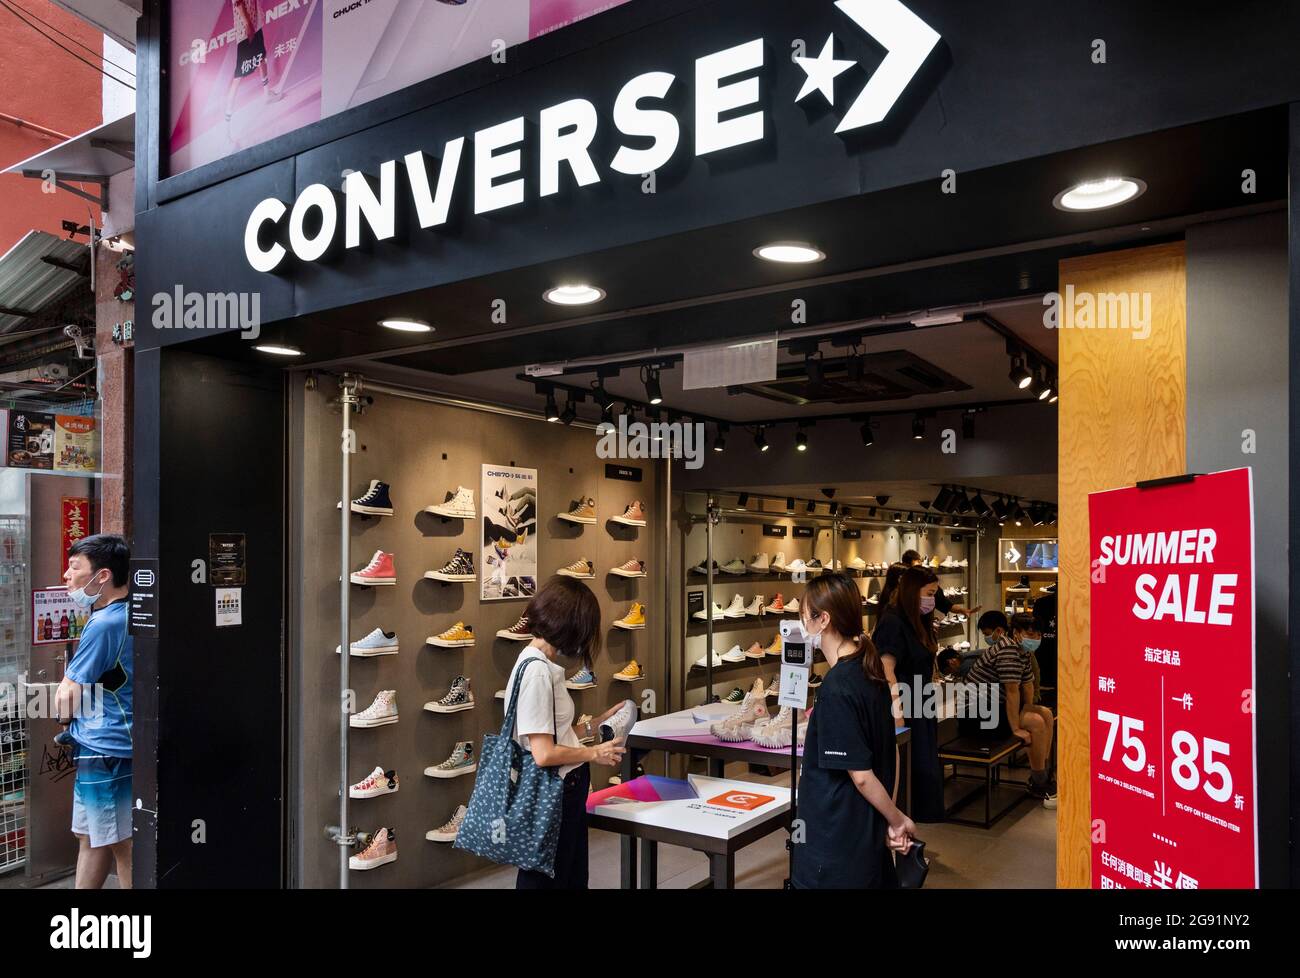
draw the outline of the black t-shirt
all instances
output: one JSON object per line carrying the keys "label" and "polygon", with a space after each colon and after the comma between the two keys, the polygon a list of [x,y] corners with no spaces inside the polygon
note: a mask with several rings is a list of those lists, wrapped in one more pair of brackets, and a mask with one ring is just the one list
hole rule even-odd
{"label": "black t-shirt", "polygon": [[805,825],[804,841],[795,845],[794,884],[797,888],[870,888],[893,885],[893,863],[886,846],[886,821],[858,790],[848,772],[855,770],[871,770],[887,790],[892,790],[895,774],[895,733],[888,688],[867,679],[857,656],[839,661],[825,676],[809,721],[799,785],[797,816]]}
{"label": "black t-shirt", "polygon": [[920,640],[911,624],[896,608],[891,606],[883,612],[872,636],[873,641],[880,654],[893,656],[896,660],[895,677],[899,683],[908,683],[915,675],[921,684],[932,681],[936,653],[927,648]]}
{"label": "black t-shirt", "polygon": [[946,596],[941,588],[935,593],[935,606],[937,611],[943,615],[948,615],[954,606],[954,602]]}
{"label": "black t-shirt", "polygon": [[1033,614],[1042,637],[1036,656],[1039,667],[1041,686],[1055,688],[1057,684],[1057,595],[1052,593],[1036,599],[1033,606]]}

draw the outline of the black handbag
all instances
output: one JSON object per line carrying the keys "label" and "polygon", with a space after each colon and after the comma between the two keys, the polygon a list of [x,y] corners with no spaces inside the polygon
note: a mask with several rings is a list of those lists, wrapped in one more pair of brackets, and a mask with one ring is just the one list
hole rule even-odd
{"label": "black handbag", "polygon": [[924,854],[925,843],[915,838],[907,853],[895,857],[895,868],[899,887],[906,889],[917,889],[922,887],[928,873],[929,863]]}

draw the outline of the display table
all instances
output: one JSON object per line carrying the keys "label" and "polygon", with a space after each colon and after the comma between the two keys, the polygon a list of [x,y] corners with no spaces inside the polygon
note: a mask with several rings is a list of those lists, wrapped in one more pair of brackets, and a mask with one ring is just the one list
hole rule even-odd
{"label": "display table", "polygon": [[588,815],[588,826],[617,833],[623,837],[622,889],[636,889],[637,865],[636,845],[640,847],[641,863],[640,888],[656,889],[658,845],[662,843],[693,849],[708,855],[711,876],[703,885],[718,889],[734,889],[736,852],[772,832],[789,828],[790,789],[774,785],[749,783],[730,779],[687,775],[695,797],[660,801],[627,801],[600,805]]}
{"label": "display table", "polygon": [[[635,766],[634,754],[648,750],[708,758],[709,778],[724,780],[725,762],[736,761],[788,770],[792,767],[790,748],[768,749],[748,741],[737,743],[721,741],[707,732],[708,721],[735,711],[737,705],[716,703],[640,721],[633,726],[626,739],[627,750],[622,761],[621,778],[625,783],[633,779]],[[899,751],[899,808],[910,815],[910,730],[898,728],[896,741]],[[635,888],[637,872],[636,835],[625,832],[621,847],[621,886],[626,889]],[[642,888],[653,888],[656,880],[657,841],[670,841],[641,835]],[[719,870],[727,887],[734,881],[734,858],[726,854]],[[731,848],[731,853],[773,830],[773,825]],[[710,853],[711,871],[714,867],[714,854],[707,849],[685,843],[676,843]],[[589,815],[589,823],[595,827],[621,831],[596,821]],[[777,791],[777,785],[763,785],[763,790]],[[683,732],[695,727],[703,732]],[[803,748],[799,746],[796,754],[801,757]]]}

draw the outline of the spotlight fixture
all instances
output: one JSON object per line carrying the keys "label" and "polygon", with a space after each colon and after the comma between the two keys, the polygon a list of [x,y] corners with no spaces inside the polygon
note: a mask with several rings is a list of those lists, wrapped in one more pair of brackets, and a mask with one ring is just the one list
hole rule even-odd
{"label": "spotlight fixture", "polygon": [[543,297],[548,302],[559,305],[569,306],[591,304],[606,298],[606,294],[604,290],[585,284],[570,284],[556,287],[545,292]]}
{"label": "spotlight fixture", "polygon": [[962,426],[962,438],[965,440],[973,440],[975,437],[975,414],[969,411],[963,413],[961,422]]}
{"label": "spotlight fixture", "polygon": [[1052,203],[1058,209],[1066,211],[1090,211],[1114,207],[1132,200],[1146,192],[1147,184],[1138,178],[1128,177],[1111,177],[1080,183],[1057,194]]}
{"label": "spotlight fixture", "polygon": [[815,512],[816,504],[814,500],[809,500],[806,505],[805,509],[808,514],[812,514]]}
{"label": "spotlight fixture", "polygon": [[1033,374],[1026,368],[1024,356],[1018,354],[1012,357],[1012,366],[1009,375],[1012,382],[1021,390],[1028,388],[1033,381]]}
{"label": "spotlight fixture", "polygon": [[1011,515],[1012,520],[1017,527],[1023,526],[1028,518],[1026,513],[1017,500],[1012,508]]}
{"label": "spotlight fixture", "polygon": [[862,443],[864,447],[870,447],[875,443],[870,420],[864,421],[860,429]]}
{"label": "spotlight fixture", "polygon": [[576,404],[574,396],[571,394],[566,402],[566,404],[560,415],[560,422],[565,425],[571,425],[576,419]]}
{"label": "spotlight fixture", "polygon": [[647,401],[652,405],[659,405],[663,401],[660,382],[660,370],[655,367],[642,367],[642,378],[645,389]]}
{"label": "spotlight fixture", "polygon": [[757,449],[762,453],[767,452],[770,447],[766,439],[764,429],[760,427],[755,434],[754,443]]}
{"label": "spotlight fixture", "polygon": [[990,514],[991,509],[987,502],[983,499],[982,494],[977,491],[976,495],[972,501],[972,509],[981,518],[985,517]]}
{"label": "spotlight fixture", "polygon": [[825,253],[805,242],[784,241],[770,243],[754,249],[755,256],[771,262],[787,264],[808,264],[823,261],[826,257]]}
{"label": "spotlight fixture", "polygon": [[258,345],[254,348],[260,352],[275,356],[290,357],[295,357],[303,355],[302,351],[296,347],[280,344],[271,343]]}
{"label": "spotlight fixture", "polygon": [[1048,403],[1053,404],[1057,403],[1059,400],[1059,379],[1053,378],[1051,395],[1047,399]]}
{"label": "spotlight fixture", "polygon": [[749,493],[740,493],[738,497],[737,507],[742,510],[746,509],[749,501]]}
{"label": "spotlight fixture", "polygon": [[896,511],[893,515],[893,521],[897,523],[901,522],[902,518],[901,514]]}
{"label": "spotlight fixture", "polygon": [[805,367],[810,391],[819,391],[823,388],[825,379],[823,363],[820,357],[809,354],[805,359]]}
{"label": "spotlight fixture", "polygon": [[792,514],[794,511],[795,504],[795,500],[791,497],[787,497],[786,501],[786,505],[787,513]]}
{"label": "spotlight fixture", "polygon": [[924,439],[926,432],[926,423],[924,418],[920,415],[916,415],[912,421],[912,436],[914,440],[920,440]]}
{"label": "spotlight fixture", "polygon": [[713,451],[720,453],[725,452],[726,446],[726,435],[729,428],[725,425],[719,424],[717,428],[717,433],[714,440]]}
{"label": "spotlight fixture", "polygon": [[802,427],[796,432],[795,443],[795,447],[798,452],[806,452],[808,449],[808,439],[806,431]]}
{"label": "spotlight fixture", "polygon": [[868,509],[868,514],[869,518],[875,518],[877,514],[877,507],[871,505]]}
{"label": "spotlight fixture", "polygon": [[832,517],[837,515],[839,508],[839,503],[832,501],[829,505],[829,512]]}
{"label": "spotlight fixture", "polygon": [[999,522],[1005,522],[1009,511],[1008,505],[1005,499],[1000,495],[997,500],[992,505],[992,509],[993,513]]}
{"label": "spotlight fixture", "polygon": [[847,520],[851,518],[851,510],[849,506],[844,506],[842,512],[843,518]]}
{"label": "spotlight fixture", "polygon": [[1054,386],[1052,378],[1046,367],[1043,367],[1040,374],[1035,379],[1035,389],[1041,402],[1049,400],[1054,391]]}
{"label": "spotlight fixture", "polygon": [[935,497],[933,504],[936,510],[942,513],[948,513],[954,498],[954,494],[950,486],[944,485]]}
{"label": "spotlight fixture", "polygon": [[433,332],[434,328],[425,321],[404,317],[380,319],[380,325],[386,328],[400,332],[419,333]]}
{"label": "spotlight fixture", "polygon": [[553,388],[546,393],[545,413],[547,421],[553,423],[559,422],[561,418],[555,397]]}

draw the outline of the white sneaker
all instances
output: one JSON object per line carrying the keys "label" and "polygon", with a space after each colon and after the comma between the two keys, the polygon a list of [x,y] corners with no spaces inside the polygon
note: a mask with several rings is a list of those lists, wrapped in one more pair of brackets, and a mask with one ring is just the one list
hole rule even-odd
{"label": "white sneaker", "polygon": [[[726,617],[726,613],[722,607],[715,602],[713,605],[712,619],[719,620]],[[693,617],[698,620],[707,620],[708,616],[704,610],[702,610],[694,613]]]}
{"label": "white sneaker", "polygon": [[349,797],[353,799],[366,799],[392,793],[396,793],[399,789],[399,780],[394,771],[385,772],[382,766],[377,766],[371,774],[349,788]]}
{"label": "white sneaker", "polygon": [[746,614],[745,603],[743,597],[739,594],[735,594],[731,603],[724,611],[725,618],[743,618]]}
{"label": "white sneaker", "polygon": [[795,598],[785,604],[785,612],[789,614],[799,614],[800,610],[798,599]]}
{"label": "white sneaker", "polygon": [[446,500],[442,503],[426,507],[426,512],[450,518],[474,519],[476,515],[473,493],[472,489],[459,486],[454,492],[448,492]]}
{"label": "white sneaker", "polygon": [[856,557],[850,560],[848,565],[851,570],[863,571],[867,569],[867,563],[859,557]]}
{"label": "white sneaker", "polygon": [[[724,663],[722,658],[715,650],[712,654],[712,664],[713,668],[721,667]],[[701,669],[706,668],[706,662],[707,656],[703,656],[695,661],[694,665]]]}
{"label": "white sneaker", "polygon": [[625,737],[637,720],[637,707],[635,701],[628,699],[623,702],[618,712],[601,724],[599,729],[600,739],[602,743]]}
{"label": "white sneaker", "polygon": [[736,558],[722,565],[720,569],[722,573],[736,576],[745,575],[748,571],[745,563],[741,558]]}
{"label": "white sneaker", "polygon": [[768,573],[770,568],[769,558],[767,554],[763,553],[754,556],[749,565],[749,571],[756,573]]}
{"label": "white sneaker", "polygon": [[[791,744],[791,711],[789,707],[782,707],[777,715],[764,723],[756,724],[752,730],[750,739],[757,745],[771,749],[789,748]],[[797,727],[795,734],[798,743],[802,744],[805,740],[808,724],[805,713],[801,710],[796,721]]]}
{"label": "white sneaker", "polygon": [[947,569],[951,569],[957,566],[957,565],[951,555],[946,555],[940,565],[940,567]]}
{"label": "white sneaker", "polygon": [[772,559],[770,563],[770,569],[779,572],[783,572],[787,569],[785,565],[785,553],[780,550]]}
{"label": "white sneaker", "polygon": [[370,706],[360,713],[352,714],[349,718],[349,726],[357,728],[365,728],[397,723],[399,718],[395,690],[385,690],[379,692]]}
{"label": "white sneaker", "polygon": [[791,573],[806,572],[808,569],[806,563],[801,559],[795,559],[783,568],[784,571]]}
{"label": "white sneaker", "polygon": [[956,566],[960,568],[964,569],[968,568],[968,559],[964,558],[958,562]]}
{"label": "white sneaker", "polygon": [[744,609],[745,615],[752,616],[759,616],[762,612],[765,600],[765,596],[761,595],[756,595],[753,599]]}
{"label": "white sneaker", "polygon": [[745,652],[738,643],[721,656],[722,661],[731,663],[744,662],[746,658]]}

